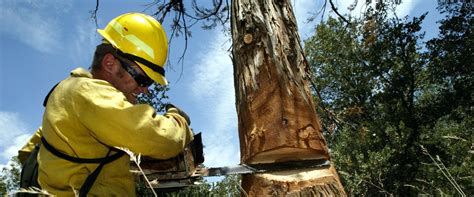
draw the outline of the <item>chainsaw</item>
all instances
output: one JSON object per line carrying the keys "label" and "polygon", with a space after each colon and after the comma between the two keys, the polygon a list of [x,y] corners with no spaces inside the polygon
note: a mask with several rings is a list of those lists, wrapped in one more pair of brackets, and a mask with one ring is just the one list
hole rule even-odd
{"label": "chainsaw", "polygon": [[[162,160],[145,157],[143,157],[140,163],[140,167],[147,178],[150,182],[152,187],[158,190],[163,190],[178,189],[189,186],[201,184],[204,177],[216,176],[235,175],[252,174],[274,172],[288,170],[293,170],[311,168],[321,168],[330,166],[330,161],[324,159],[316,160],[308,160],[292,161],[273,163],[251,164],[241,164],[233,166],[219,167],[206,167],[203,165],[204,159],[202,138],[201,133],[194,135],[194,140],[189,144],[185,148],[182,152],[175,157],[166,160]],[[131,172],[142,180],[143,178],[142,173],[134,163],[131,167]]]}

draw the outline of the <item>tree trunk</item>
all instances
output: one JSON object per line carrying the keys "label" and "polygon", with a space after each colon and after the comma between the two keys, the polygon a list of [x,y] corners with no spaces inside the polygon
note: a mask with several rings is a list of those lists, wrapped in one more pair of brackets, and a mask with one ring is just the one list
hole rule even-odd
{"label": "tree trunk", "polygon": [[[284,161],[319,159],[330,160],[326,143],[322,133],[314,102],[310,93],[307,72],[308,66],[304,56],[297,30],[296,22],[291,5],[289,0],[232,0],[232,19],[231,23],[233,44],[233,54],[234,74],[241,155],[241,162],[246,164],[267,163],[276,163]],[[244,176],[242,184],[247,193],[253,196],[268,195],[305,195],[316,191],[327,195],[344,193],[335,169],[331,168],[299,170]]]}

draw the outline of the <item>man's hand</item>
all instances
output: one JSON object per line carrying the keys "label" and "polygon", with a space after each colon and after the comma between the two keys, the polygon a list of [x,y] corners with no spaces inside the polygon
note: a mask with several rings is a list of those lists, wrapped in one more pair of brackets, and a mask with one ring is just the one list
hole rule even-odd
{"label": "man's hand", "polygon": [[165,108],[167,112],[172,109],[176,110],[177,113],[181,116],[187,121],[188,125],[191,125],[191,122],[189,116],[183,111],[177,107],[172,104],[167,104],[166,103]]}

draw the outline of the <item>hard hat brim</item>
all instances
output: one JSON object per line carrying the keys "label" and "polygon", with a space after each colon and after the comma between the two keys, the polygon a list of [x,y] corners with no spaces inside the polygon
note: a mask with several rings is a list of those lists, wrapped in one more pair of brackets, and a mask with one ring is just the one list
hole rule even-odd
{"label": "hard hat brim", "polygon": [[105,34],[105,31],[101,29],[97,29],[97,32],[109,43],[115,48],[118,48],[117,44],[114,41],[106,32]]}
{"label": "hard hat brim", "polygon": [[140,67],[143,71],[144,71],[146,75],[154,81],[164,86],[168,85],[168,83],[165,77],[158,73],[153,71],[153,70],[142,64],[138,62],[134,62],[137,63]]}

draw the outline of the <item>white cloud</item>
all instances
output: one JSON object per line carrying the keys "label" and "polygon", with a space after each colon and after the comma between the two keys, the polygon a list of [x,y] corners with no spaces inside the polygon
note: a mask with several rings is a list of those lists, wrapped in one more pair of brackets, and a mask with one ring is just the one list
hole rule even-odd
{"label": "white cloud", "polygon": [[198,54],[200,60],[193,68],[194,77],[192,77],[194,82],[189,87],[194,98],[196,98],[201,107],[205,108],[208,113],[204,114],[209,121],[204,129],[213,133],[203,131],[203,139],[205,146],[204,152],[205,154],[205,164],[208,166],[221,166],[237,164],[240,161],[237,132],[237,116],[235,108],[235,97],[232,62],[227,51],[230,45],[226,36],[220,31],[216,30],[213,32],[215,39],[211,45],[204,49],[205,52]]}
{"label": "white cloud", "polygon": [[300,35],[301,39],[304,39],[310,36],[311,36],[312,32],[311,32],[314,28],[314,24],[310,23],[307,23],[307,19],[311,17],[311,16],[315,14],[315,9],[319,9],[320,8],[317,8],[322,6],[320,2],[321,1],[309,0],[294,0],[292,5],[293,5],[295,17],[297,21],[298,30]]}
{"label": "white cloud", "polygon": [[99,44],[99,39],[96,33],[96,27],[93,20],[89,18],[85,19],[77,17],[77,24],[73,30],[73,34],[72,32],[66,40],[71,40],[71,52],[69,53],[74,64],[74,66],[81,66],[86,68],[90,66],[93,55],[94,49],[95,51],[95,46]]}
{"label": "white cloud", "polygon": [[197,65],[193,66],[193,73],[195,73],[193,86],[198,88],[193,88],[192,90],[195,95],[201,98],[206,97],[215,97],[222,94],[215,89],[225,89],[222,85],[232,85],[233,90],[233,80],[229,80],[233,78],[232,69],[232,63],[227,50],[230,44],[227,40],[228,38],[223,34],[216,30],[211,33],[218,35],[214,35],[215,39],[210,46],[206,47],[205,52],[197,55],[200,60]]}
{"label": "white cloud", "polygon": [[3,155],[1,155],[2,157],[10,159],[11,157],[16,155],[18,154],[18,150],[28,141],[31,136],[31,134],[23,134],[16,136],[12,141],[12,145],[5,149],[5,151],[1,153]]}
{"label": "white cloud", "polygon": [[10,157],[17,155],[17,151],[26,143],[30,136],[32,132],[20,118],[18,114],[4,111],[0,111],[0,151],[1,149],[0,156],[0,163],[4,164],[12,158]]}
{"label": "white cloud", "polygon": [[403,3],[399,5],[396,9],[397,15],[400,17],[405,17],[405,16],[410,14],[410,13],[414,8],[415,6],[421,2],[421,0],[406,0],[401,2]]}
{"label": "white cloud", "polygon": [[5,0],[0,3],[0,22],[2,25],[0,32],[8,35],[39,51],[46,53],[50,53],[60,46],[61,24],[59,24],[58,15],[63,15],[71,9],[72,5],[72,0],[63,1],[59,0],[48,1],[44,0],[32,1],[34,0]]}

